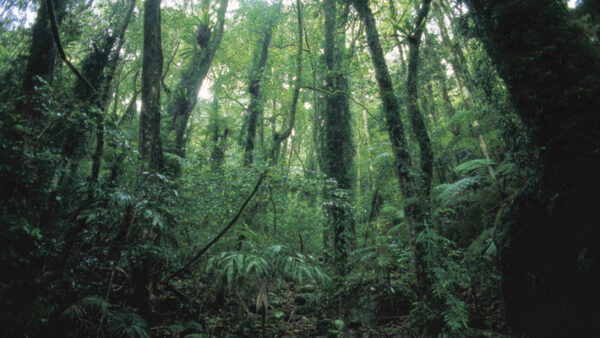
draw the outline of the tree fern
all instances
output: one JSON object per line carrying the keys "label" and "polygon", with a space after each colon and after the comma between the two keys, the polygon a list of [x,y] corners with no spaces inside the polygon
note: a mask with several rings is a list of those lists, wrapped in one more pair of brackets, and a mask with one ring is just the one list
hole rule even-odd
{"label": "tree fern", "polygon": [[434,188],[434,193],[439,192],[438,198],[442,205],[446,205],[457,201],[457,198],[467,192],[468,190],[476,188],[486,182],[486,178],[481,176],[474,176],[472,177],[466,177],[459,180],[451,184],[444,184]]}
{"label": "tree fern", "polygon": [[471,176],[479,174],[481,175],[484,174],[487,167],[495,164],[494,160],[488,159],[475,159],[463,163],[457,166],[454,170],[457,174],[462,175],[467,175]]}

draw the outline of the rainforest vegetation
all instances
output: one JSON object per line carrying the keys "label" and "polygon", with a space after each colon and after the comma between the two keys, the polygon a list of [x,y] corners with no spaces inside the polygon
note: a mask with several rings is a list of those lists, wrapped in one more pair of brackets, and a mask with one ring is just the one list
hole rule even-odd
{"label": "rainforest vegetation", "polygon": [[598,337],[600,324],[600,2],[589,0],[0,0],[0,336],[5,337],[502,337]]}

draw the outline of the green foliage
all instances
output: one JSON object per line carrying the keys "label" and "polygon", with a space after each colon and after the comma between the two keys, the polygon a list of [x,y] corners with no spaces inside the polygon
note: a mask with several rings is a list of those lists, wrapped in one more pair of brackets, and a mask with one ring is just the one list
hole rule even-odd
{"label": "green foliage", "polygon": [[451,204],[451,203],[467,199],[470,197],[464,195],[469,192],[487,182],[486,178],[479,176],[474,177],[466,177],[459,180],[451,184],[443,184],[438,186],[433,189],[433,193],[439,192],[437,197],[443,205]]}
{"label": "green foliage", "polygon": [[207,261],[206,268],[207,272],[216,274],[217,281],[222,281],[222,286],[227,286],[242,287],[256,282],[270,279],[287,281],[301,285],[310,282],[326,285],[331,281],[327,275],[319,266],[313,257],[293,252],[290,248],[280,245],[276,245],[266,249],[260,256],[247,253],[237,252],[224,252],[216,256],[212,257]]}
{"label": "green foliage", "polygon": [[69,335],[97,335],[99,330],[113,337],[130,338],[144,338],[149,337],[147,322],[138,314],[129,309],[120,310],[116,309],[109,303],[100,297],[94,296],[89,296],[73,304],[63,311],[59,318],[61,325],[71,328]]}
{"label": "green foliage", "polygon": [[109,320],[107,326],[107,330],[110,335],[115,337],[130,338],[144,338],[149,337],[147,323],[140,315],[134,312],[127,313],[121,313],[113,314]]}
{"label": "green foliage", "polygon": [[463,163],[457,166],[454,170],[457,174],[462,175],[473,175],[477,174],[481,175],[484,174],[488,166],[494,166],[495,164],[493,160],[489,159],[475,159]]}
{"label": "green foliage", "polygon": [[426,226],[424,231],[418,235],[416,241],[427,248],[425,259],[428,269],[428,277],[432,282],[431,288],[433,298],[428,304],[420,300],[414,303],[411,321],[415,328],[420,328],[427,323],[436,323],[442,327],[426,327],[425,331],[440,332],[441,336],[463,336],[468,328],[469,315],[465,307],[465,301],[461,299],[461,292],[470,286],[470,276],[464,266],[464,251],[456,249],[456,244],[440,235],[430,226]]}

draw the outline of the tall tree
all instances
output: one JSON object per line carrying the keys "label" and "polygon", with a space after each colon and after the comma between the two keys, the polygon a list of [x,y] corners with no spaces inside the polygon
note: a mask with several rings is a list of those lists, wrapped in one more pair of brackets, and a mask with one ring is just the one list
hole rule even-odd
{"label": "tall tree", "polygon": [[144,6],[144,29],[141,95],[142,97],[142,106],[139,129],[139,151],[143,160],[147,160],[151,170],[160,171],[163,169],[163,163],[162,144],[160,130],[160,125],[161,117],[160,112],[161,108],[160,103],[160,86],[163,64],[163,60],[161,36],[161,21],[160,4],[161,0],[146,0]]}
{"label": "tall tree", "polygon": [[325,77],[326,89],[329,93],[325,98],[325,108],[323,113],[324,127],[323,172],[329,177],[335,180],[339,189],[344,192],[333,192],[326,196],[334,201],[327,209],[333,241],[333,257],[339,272],[344,274],[347,255],[353,237],[354,223],[350,202],[353,178],[353,159],[355,151],[353,142],[350,109],[348,94],[348,81],[344,73],[345,59],[345,24],[347,13],[341,17],[340,24],[336,24],[337,13],[335,0],[325,0],[324,5],[325,20],[324,25],[325,36],[323,54],[327,73]]}
{"label": "tall tree", "polygon": [[499,229],[504,293],[508,323],[519,331],[534,336],[587,336],[598,331],[597,308],[600,255],[600,246],[596,243],[600,235],[600,213],[599,209],[600,169],[600,98],[600,58],[597,50],[574,23],[563,1],[549,0],[466,0],[475,23],[477,32],[511,95],[512,100],[529,132],[534,149],[527,159],[536,173],[512,200],[512,204]]}
{"label": "tall tree", "polygon": [[[35,97],[34,92],[35,87],[40,86],[44,82],[51,83],[53,76],[57,53],[53,39],[52,31],[50,26],[49,13],[47,6],[48,1],[40,1],[40,4],[35,21],[32,27],[32,34],[31,43],[21,90],[22,98],[17,104],[16,108],[17,112],[27,118],[32,134],[41,126],[38,125],[41,117],[41,110],[33,101]],[[52,3],[54,8],[55,18],[57,25],[61,23],[64,17],[67,0],[56,0]],[[28,136],[24,139],[26,148],[31,148],[32,137]]]}
{"label": "tall tree", "polygon": [[262,109],[261,86],[268,57],[269,47],[274,27],[281,7],[280,3],[274,5],[273,11],[267,21],[263,30],[263,35],[258,41],[254,55],[253,67],[251,69],[249,79],[248,91],[250,95],[250,102],[248,109],[246,137],[244,159],[244,165],[248,166],[252,164],[254,159],[255,141],[258,119]]}
{"label": "tall tree", "polygon": [[428,300],[430,296],[431,282],[427,276],[425,259],[426,251],[424,244],[416,241],[415,236],[423,231],[425,218],[424,205],[419,199],[419,186],[411,174],[412,162],[407,147],[404,126],[400,116],[400,106],[397,99],[381,45],[375,19],[367,0],[353,0],[353,4],[359,15],[365,27],[368,45],[379,89],[380,98],[383,104],[382,110],[385,116],[387,129],[395,157],[395,168],[402,194],[404,198],[405,221],[412,234],[411,239],[414,250],[417,282],[417,293],[422,300]]}
{"label": "tall tree", "polygon": [[[217,20],[212,38],[205,46],[195,46],[189,60],[182,73],[181,78],[177,84],[173,96],[167,107],[167,112],[171,119],[170,130],[174,133],[175,149],[175,153],[181,156],[185,156],[185,133],[190,115],[197,102],[198,92],[210,68],[217,50],[221,42],[224,30],[225,16],[228,4],[228,0],[220,0],[219,7],[217,11]],[[202,25],[199,29],[204,29]]]}
{"label": "tall tree", "polygon": [[[107,56],[108,61],[106,67],[102,70],[106,73],[101,85],[98,104],[100,112],[105,112],[109,105],[109,101],[113,88],[113,81],[120,59],[121,50],[125,41],[125,34],[131,20],[135,6],[135,0],[131,0],[130,4],[122,23],[113,35],[116,41],[116,46],[112,43],[110,57]],[[101,162],[104,149],[104,114],[98,114],[96,121],[96,145],[95,150],[92,156],[92,167],[90,177],[90,182],[97,182],[100,170]]]}
{"label": "tall tree", "polygon": [[408,38],[409,49],[408,58],[408,71],[406,88],[407,94],[407,110],[409,114],[409,119],[416,137],[420,150],[421,186],[421,198],[428,200],[431,187],[433,163],[433,152],[430,139],[425,124],[423,116],[419,109],[418,100],[418,71],[421,40],[425,26],[426,19],[431,4],[431,0],[423,0],[420,8],[417,14],[414,31]]}

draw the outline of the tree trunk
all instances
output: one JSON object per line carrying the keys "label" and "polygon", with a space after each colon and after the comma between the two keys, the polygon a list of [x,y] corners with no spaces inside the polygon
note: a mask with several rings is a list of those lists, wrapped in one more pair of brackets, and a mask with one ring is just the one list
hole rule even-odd
{"label": "tree trunk", "polygon": [[275,3],[276,11],[266,24],[263,32],[263,36],[259,41],[255,55],[254,65],[250,73],[248,90],[250,95],[250,103],[248,107],[248,117],[244,157],[244,166],[248,167],[252,164],[254,159],[255,141],[258,118],[262,110],[261,93],[261,83],[268,56],[268,51],[275,22],[281,6]]}
{"label": "tree trunk", "polygon": [[147,160],[151,170],[160,172],[163,168],[162,144],[160,132],[160,82],[162,73],[163,59],[161,40],[161,23],[160,4],[161,0],[146,0],[144,6],[144,30],[141,95],[142,97],[142,105],[139,130],[139,151],[143,160]]}
{"label": "tree trunk", "polygon": [[[53,74],[56,52],[49,20],[49,16],[45,1],[41,1],[37,14],[36,19],[32,27],[32,39],[28,58],[22,85],[22,91],[25,96],[23,106],[19,107],[22,113],[30,119],[34,121],[40,118],[40,112],[33,106],[31,102],[35,87],[43,84],[35,78],[40,77],[46,82],[51,83]],[[66,0],[56,0],[53,2],[56,15],[57,25],[61,23],[64,16],[64,12],[66,5]]]}
{"label": "tree trunk", "polygon": [[349,207],[352,189],[354,148],[349,101],[347,94],[348,88],[348,81],[343,71],[345,63],[345,48],[343,44],[345,40],[345,34],[336,37],[339,28],[336,24],[336,5],[335,0],[325,0],[324,4],[325,20],[324,33],[325,31],[324,58],[327,71],[326,76],[326,90],[331,93],[325,97],[324,126],[324,144],[323,155],[324,163],[323,170],[326,175],[336,181],[338,187],[344,193],[330,192],[326,198],[332,201],[327,211],[333,235],[333,258],[339,273],[343,275],[346,269],[346,259],[352,243],[354,223],[352,211]]}
{"label": "tree trunk", "polygon": [[415,28],[413,34],[408,37],[409,47],[407,85],[407,109],[411,125],[420,149],[420,161],[421,175],[420,194],[424,204],[428,205],[428,203],[431,187],[433,164],[433,153],[429,137],[422,114],[419,110],[418,101],[418,69],[420,46],[427,15],[429,11],[431,0],[423,0],[416,19]]}
{"label": "tree trunk", "polygon": [[[113,49],[113,42],[107,50],[111,51],[110,58],[106,55],[107,65],[101,69],[103,73],[106,67],[106,76],[103,81],[101,87],[101,91],[98,105],[100,112],[104,113],[109,106],[109,101],[111,94],[113,81],[118,64],[120,60],[120,53],[124,43],[125,33],[130,22],[136,2],[132,0],[123,22],[118,30],[118,36],[114,36],[117,41],[117,47]],[[96,145],[95,150],[92,156],[92,167],[90,177],[90,182],[97,183],[99,174],[104,147],[104,114],[98,114],[96,126]]]}
{"label": "tree trunk", "polygon": [[379,89],[381,100],[383,104],[382,110],[386,119],[387,128],[395,158],[395,168],[402,194],[404,198],[405,222],[412,233],[411,240],[414,249],[417,284],[417,292],[420,299],[425,300],[429,299],[431,292],[431,283],[426,273],[425,247],[415,241],[416,235],[424,230],[424,217],[423,206],[418,200],[418,189],[413,178],[410,173],[412,165],[410,156],[407,149],[404,127],[400,117],[400,105],[395,95],[392,82],[382,50],[374,17],[367,0],[353,0],[354,5],[365,27],[368,45]]}
{"label": "tree trunk", "polygon": [[194,48],[189,62],[182,73],[182,77],[176,86],[173,98],[169,103],[167,109],[167,113],[172,118],[170,129],[174,134],[175,153],[182,157],[185,156],[185,145],[186,141],[185,134],[190,115],[197,102],[198,92],[210,68],[217,50],[221,42],[223,34],[226,10],[228,4],[228,0],[220,0],[220,4],[217,13],[217,24],[212,38],[206,47],[202,48]]}
{"label": "tree trunk", "polygon": [[586,336],[596,334],[600,328],[597,313],[600,256],[597,241],[600,236],[600,198],[598,192],[600,188],[600,113],[600,78],[600,58],[588,39],[573,22],[564,2],[551,0],[466,0],[479,35],[511,95],[512,100],[529,132],[534,149],[528,158],[536,173],[515,199],[499,230],[504,293],[508,323],[515,329],[532,336]]}
{"label": "tree trunk", "polygon": [[227,126],[223,127],[221,119],[219,115],[219,94],[220,92],[221,74],[215,82],[213,86],[213,105],[209,115],[209,124],[208,129],[212,135],[211,167],[214,170],[219,170],[222,166],[228,133]]}

